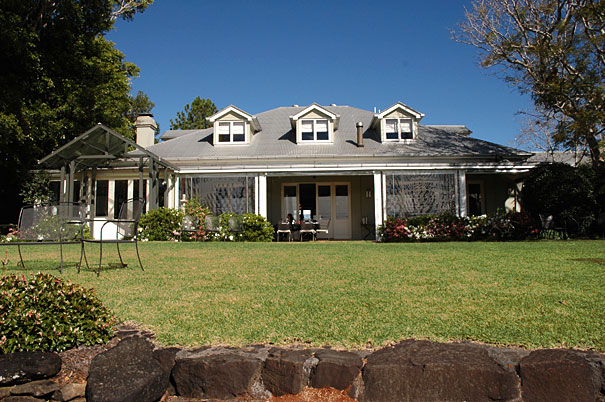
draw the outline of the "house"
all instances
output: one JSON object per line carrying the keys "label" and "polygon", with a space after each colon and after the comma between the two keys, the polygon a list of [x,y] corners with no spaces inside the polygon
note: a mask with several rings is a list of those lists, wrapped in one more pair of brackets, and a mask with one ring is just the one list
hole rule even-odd
{"label": "house", "polygon": [[[452,125],[422,125],[423,114],[402,103],[397,103],[381,111],[374,112],[347,106],[317,105],[281,107],[253,115],[235,106],[228,106],[209,118],[210,128],[198,130],[168,130],[160,137],[162,141],[153,145],[155,122],[149,114],[137,118],[137,149],[118,156],[132,162],[102,161],[94,167],[95,185],[91,181],[91,172],[81,174],[81,180],[88,189],[68,190],[66,185],[55,184],[65,200],[68,192],[92,199],[95,211],[90,211],[100,220],[115,213],[120,200],[136,196],[147,197],[151,208],[160,205],[177,208],[195,196],[217,214],[230,211],[238,213],[254,212],[267,217],[270,222],[277,223],[289,214],[314,218],[330,230],[327,237],[334,239],[353,239],[374,238],[376,228],[389,216],[411,216],[449,212],[460,215],[492,214],[501,209],[518,209],[517,194],[519,183],[525,173],[535,165],[527,160],[533,154],[471,137],[468,127]],[[101,136],[111,131],[103,126]]]}

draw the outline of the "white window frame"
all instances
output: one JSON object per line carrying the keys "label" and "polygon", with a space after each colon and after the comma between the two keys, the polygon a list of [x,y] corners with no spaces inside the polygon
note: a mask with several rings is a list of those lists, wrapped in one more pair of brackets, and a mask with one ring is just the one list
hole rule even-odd
{"label": "white window frame", "polygon": [[[216,126],[218,131],[216,134],[216,139],[218,144],[245,144],[247,141],[247,125],[245,121],[235,120],[231,120],[227,121],[218,121]],[[233,141],[234,131],[233,129],[235,124],[243,124],[243,133],[244,137],[243,141]],[[221,135],[220,130],[221,125],[225,125],[229,123],[229,141],[221,141],[220,138]]]}
{"label": "white window frame", "polygon": [[[401,118],[392,117],[388,117],[384,119],[384,141],[395,142],[402,142],[409,141],[415,139],[414,120],[415,119],[407,117]],[[387,123],[390,121],[396,121],[397,137],[393,139],[389,139],[387,135]],[[408,122],[411,129],[411,138],[406,138],[402,135],[405,133],[401,131],[402,123],[407,123]]]}
{"label": "white window frame", "polygon": [[[324,143],[331,142],[330,119],[326,118],[301,118],[299,124],[300,135],[300,139],[301,143],[310,143],[315,142]],[[327,131],[328,138],[324,140],[317,139],[317,128],[318,122],[325,122]],[[306,122],[311,122],[312,128],[313,139],[303,139],[303,124]]]}

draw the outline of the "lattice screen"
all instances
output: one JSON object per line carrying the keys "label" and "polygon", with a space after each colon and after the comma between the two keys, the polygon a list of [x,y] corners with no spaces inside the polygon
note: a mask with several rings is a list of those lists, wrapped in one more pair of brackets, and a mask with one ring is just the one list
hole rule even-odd
{"label": "lattice screen", "polygon": [[210,208],[216,215],[227,212],[232,212],[240,214],[254,211],[255,200],[254,199],[254,179],[251,177],[227,177],[217,178],[196,176],[194,177],[185,177],[181,179],[181,193],[188,199],[195,198],[201,201],[202,204]]}
{"label": "lattice screen", "polygon": [[425,173],[421,174],[399,174],[387,175],[386,180],[386,191],[387,215],[399,217],[406,216],[414,216],[447,212],[456,213],[456,183],[454,174],[446,173]]}

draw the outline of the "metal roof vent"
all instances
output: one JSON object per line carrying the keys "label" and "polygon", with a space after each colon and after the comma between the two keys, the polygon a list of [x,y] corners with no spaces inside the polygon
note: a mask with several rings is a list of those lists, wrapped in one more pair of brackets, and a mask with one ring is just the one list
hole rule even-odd
{"label": "metal roof vent", "polygon": [[363,122],[358,122],[356,123],[357,133],[357,147],[364,147],[363,140]]}
{"label": "metal roof vent", "polygon": [[292,107],[299,107],[299,105],[297,104],[293,104]]}

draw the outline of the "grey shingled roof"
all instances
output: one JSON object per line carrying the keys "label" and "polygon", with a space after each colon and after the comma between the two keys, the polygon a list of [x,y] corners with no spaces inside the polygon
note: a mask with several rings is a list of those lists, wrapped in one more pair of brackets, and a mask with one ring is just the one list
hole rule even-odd
{"label": "grey shingled roof", "polygon": [[533,155],[528,160],[528,162],[533,163],[544,163],[559,162],[574,166],[577,164],[578,160],[576,159],[579,157],[570,151],[554,152],[553,154],[541,151],[534,151]]}
{"label": "grey shingled roof", "polygon": [[198,131],[200,130],[166,130],[159,138],[164,141],[168,140],[193,133]]}
{"label": "grey shingled roof", "polygon": [[[496,155],[511,159],[523,160],[532,154],[508,147],[469,137],[464,126],[429,126],[419,125],[418,138],[412,143],[380,143],[380,133],[370,128],[374,113],[349,106],[321,106],[340,116],[340,127],[334,134],[334,142],[330,144],[296,144],[296,133],[292,128],[289,118],[307,107],[280,107],[256,115],[263,130],[254,134],[250,144],[212,146],[213,129],[192,130],[177,136],[171,131],[166,133],[174,139],[153,145],[149,150],[169,160],[198,159],[225,159],[244,158],[265,159],[306,157],[323,158],[343,157],[347,158],[390,157],[412,158],[417,157],[488,157],[492,161]],[[364,147],[356,147],[356,122],[362,122],[364,127]]]}

